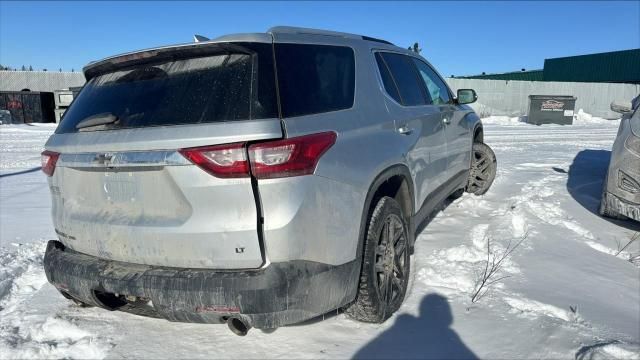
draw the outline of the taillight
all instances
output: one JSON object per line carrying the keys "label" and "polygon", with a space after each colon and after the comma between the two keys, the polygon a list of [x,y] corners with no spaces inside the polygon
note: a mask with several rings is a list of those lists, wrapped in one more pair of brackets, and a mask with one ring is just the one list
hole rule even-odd
{"label": "taillight", "polygon": [[[254,176],[259,179],[269,179],[305,175],[313,173],[320,158],[336,141],[336,134],[332,132],[321,133],[286,139],[253,144],[245,151],[246,142],[195,148],[181,149],[180,153],[195,164],[214,176],[222,178],[230,178],[249,177],[249,168]],[[249,155],[249,160],[246,156],[247,151]]]}
{"label": "taillight", "polygon": [[336,141],[336,133],[332,132],[321,133],[274,141],[254,144],[249,146],[249,155],[252,174],[259,179],[266,179],[286,177],[305,175],[313,173],[320,158]]}
{"label": "taillight", "polygon": [[60,155],[61,154],[46,150],[41,153],[41,160],[42,170],[47,176],[51,177],[54,173],[56,164]]}
{"label": "taillight", "polygon": [[230,144],[184,149],[180,150],[180,153],[195,164],[212,175],[222,178],[240,178],[249,176],[249,167],[246,156],[245,143],[235,143]]}

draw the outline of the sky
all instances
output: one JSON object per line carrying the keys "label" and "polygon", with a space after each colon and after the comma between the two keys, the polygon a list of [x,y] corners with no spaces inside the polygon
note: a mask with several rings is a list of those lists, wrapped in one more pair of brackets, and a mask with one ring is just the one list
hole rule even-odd
{"label": "sky", "polygon": [[272,26],[283,25],[319,28],[360,34],[385,39],[405,48],[417,41],[423,49],[422,55],[434,64],[444,76],[490,73],[542,68],[545,58],[557,57],[636,48],[640,48],[640,1],[580,1],[446,2],[325,1],[319,2],[170,2],[54,2],[0,2],[0,64],[16,68],[32,65],[34,69],[78,71],[90,61],[132,50],[192,41],[193,34],[201,34],[211,38],[225,34],[241,32],[263,32]]}

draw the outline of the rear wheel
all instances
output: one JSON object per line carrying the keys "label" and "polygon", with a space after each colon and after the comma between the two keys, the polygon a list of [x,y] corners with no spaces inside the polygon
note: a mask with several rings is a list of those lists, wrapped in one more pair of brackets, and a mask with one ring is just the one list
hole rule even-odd
{"label": "rear wheel", "polygon": [[457,190],[449,196],[450,201],[451,200],[455,200],[463,196],[465,189],[463,188]]}
{"label": "rear wheel", "polygon": [[383,197],[377,203],[369,219],[367,229],[364,246],[364,254],[358,292],[355,302],[345,309],[346,314],[357,320],[366,322],[381,323],[400,307],[406,293],[409,278],[410,264],[408,237],[408,231],[400,205],[393,199],[389,197]]}
{"label": "rear wheel", "polygon": [[497,170],[497,164],[496,157],[492,149],[486,144],[474,141],[472,151],[472,156],[471,167],[467,187],[467,192],[477,195],[481,195],[487,192],[491,186],[495,178]]}

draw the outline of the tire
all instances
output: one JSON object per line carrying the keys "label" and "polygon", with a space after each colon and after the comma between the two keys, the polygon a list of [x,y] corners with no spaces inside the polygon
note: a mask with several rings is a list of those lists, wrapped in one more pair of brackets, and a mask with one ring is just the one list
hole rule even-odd
{"label": "tire", "polygon": [[449,196],[449,199],[453,201],[463,196],[465,189],[463,188],[457,190]]}
{"label": "tire", "polygon": [[[407,290],[410,268],[409,242],[408,228],[399,204],[393,199],[389,197],[383,197],[377,203],[368,220],[365,237],[361,272],[356,300],[345,309],[345,313],[355,320],[372,323],[382,323],[394,313],[401,306]],[[395,242],[393,246],[388,245]],[[392,241],[388,241],[391,236]]]}
{"label": "tire", "polygon": [[495,154],[489,146],[483,143],[477,142],[473,142],[471,165],[466,191],[478,195],[483,195],[489,190],[495,178],[497,170],[497,162]]}

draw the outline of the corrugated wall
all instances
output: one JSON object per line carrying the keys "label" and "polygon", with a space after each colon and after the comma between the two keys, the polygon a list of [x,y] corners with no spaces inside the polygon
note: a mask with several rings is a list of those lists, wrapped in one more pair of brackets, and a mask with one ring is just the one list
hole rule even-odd
{"label": "corrugated wall", "polygon": [[32,91],[51,92],[55,90],[63,89],[71,87],[83,86],[85,82],[84,74],[80,72],[53,72],[31,71],[0,71],[0,91],[20,91],[24,89],[28,89]]}
{"label": "corrugated wall", "polygon": [[630,101],[640,93],[640,85],[628,84],[600,83],[562,82],[516,81],[468,79],[447,78],[446,80],[454,92],[460,88],[472,88],[478,93],[478,102],[471,105],[480,115],[496,115],[517,116],[528,115],[528,95],[571,95],[577,97],[576,106],[576,112],[580,109],[595,116],[612,119],[621,116],[610,110],[610,103],[615,100],[622,101]]}
{"label": "corrugated wall", "polygon": [[599,82],[640,83],[640,49],[629,50],[558,58],[546,59],[544,63],[544,81],[550,81]]}

